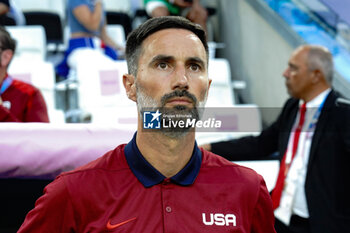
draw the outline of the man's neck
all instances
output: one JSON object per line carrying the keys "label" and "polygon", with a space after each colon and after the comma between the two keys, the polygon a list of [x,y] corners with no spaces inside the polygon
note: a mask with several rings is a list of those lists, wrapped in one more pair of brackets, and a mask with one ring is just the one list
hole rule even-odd
{"label": "man's neck", "polygon": [[148,162],[156,169],[162,174],[166,177],[171,177],[177,174],[187,164],[190,159],[192,155],[195,141],[195,132],[190,132],[180,138],[170,138],[159,132],[143,132],[142,129],[139,129],[137,134],[136,141],[138,147],[141,153]]}
{"label": "man's neck", "polygon": [[330,88],[330,86],[328,85],[321,85],[316,88],[315,88],[311,91],[306,94],[308,95],[306,95],[301,98],[304,102],[308,102],[312,100],[318,96],[319,95],[326,90]]}

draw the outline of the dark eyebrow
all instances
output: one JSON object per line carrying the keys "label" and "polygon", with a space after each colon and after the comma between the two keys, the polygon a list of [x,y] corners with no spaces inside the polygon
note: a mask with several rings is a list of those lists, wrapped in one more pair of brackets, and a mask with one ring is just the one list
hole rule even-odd
{"label": "dark eyebrow", "polygon": [[156,63],[154,62],[165,61],[174,60],[174,57],[173,56],[163,55],[158,55],[154,57],[153,58],[150,63],[151,64]]}
{"label": "dark eyebrow", "polygon": [[201,58],[197,57],[190,57],[188,60],[188,62],[191,62],[196,63],[203,67],[206,67],[206,64]]}
{"label": "dark eyebrow", "polygon": [[[150,63],[151,64],[158,63],[156,62],[163,61],[171,61],[176,59],[173,56],[165,55],[160,54],[162,55],[158,55],[154,57],[153,57]],[[203,67],[206,67],[206,64],[201,58],[197,57],[191,57],[187,59],[187,63],[196,63]]]}
{"label": "dark eyebrow", "polygon": [[294,64],[290,62],[289,61],[288,66],[294,69],[295,69],[299,68]]}

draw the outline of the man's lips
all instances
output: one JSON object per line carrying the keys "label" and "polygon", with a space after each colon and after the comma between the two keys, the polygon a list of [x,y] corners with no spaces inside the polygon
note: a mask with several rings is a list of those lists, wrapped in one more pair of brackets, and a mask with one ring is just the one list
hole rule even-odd
{"label": "man's lips", "polygon": [[171,98],[168,102],[167,100],[167,104],[176,105],[183,105],[192,104],[193,102],[193,101],[185,97],[177,97],[175,98]]}

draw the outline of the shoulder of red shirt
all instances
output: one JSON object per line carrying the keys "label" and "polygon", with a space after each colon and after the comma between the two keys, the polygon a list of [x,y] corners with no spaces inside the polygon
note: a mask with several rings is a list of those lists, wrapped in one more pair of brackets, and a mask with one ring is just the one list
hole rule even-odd
{"label": "shoulder of red shirt", "polygon": [[9,88],[14,88],[25,94],[32,95],[37,92],[39,91],[39,89],[30,84],[27,83],[20,80],[18,80],[14,79],[13,82]]}

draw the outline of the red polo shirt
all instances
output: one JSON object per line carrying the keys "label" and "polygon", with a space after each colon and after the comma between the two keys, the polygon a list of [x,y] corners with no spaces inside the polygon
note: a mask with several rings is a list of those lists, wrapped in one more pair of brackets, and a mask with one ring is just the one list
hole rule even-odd
{"label": "red polo shirt", "polygon": [[0,107],[0,122],[49,122],[46,104],[39,90],[33,86],[24,82],[17,80],[12,80],[11,85],[1,94],[1,98],[3,103]]}
{"label": "red polo shirt", "polygon": [[175,176],[167,179],[146,161],[137,148],[135,136],[129,144],[119,146],[102,157],[74,171],[61,174],[57,179],[46,187],[43,196],[37,201],[34,209],[29,213],[18,233],[31,232],[126,232],[151,233],[172,232],[176,233],[237,232],[274,233],[274,219],[271,200],[262,177],[249,168],[241,167],[207,151],[201,150],[195,145],[192,157],[188,164]]}

